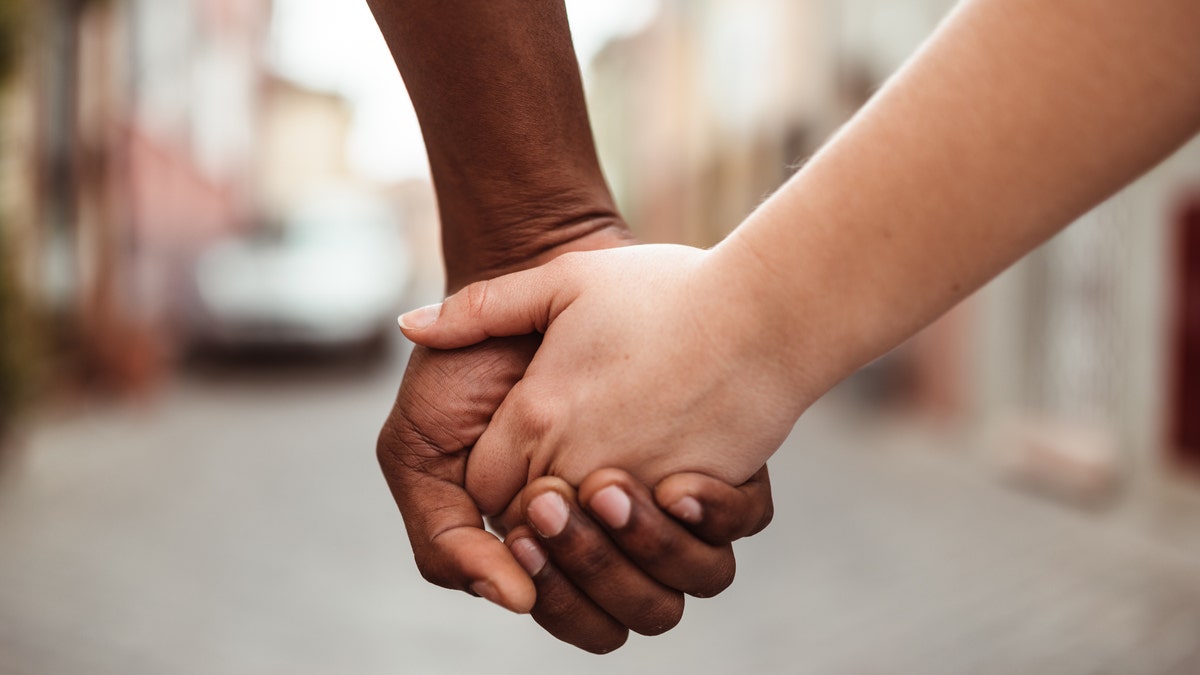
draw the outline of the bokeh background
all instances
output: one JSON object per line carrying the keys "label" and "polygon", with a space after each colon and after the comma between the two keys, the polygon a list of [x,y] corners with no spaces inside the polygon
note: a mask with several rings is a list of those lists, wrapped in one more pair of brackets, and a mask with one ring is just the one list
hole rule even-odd
{"label": "bokeh background", "polygon": [[[663,637],[631,639],[618,653],[596,658],[554,641],[528,620],[420,580],[401,523],[374,462],[374,439],[399,382],[408,349],[391,326],[396,312],[441,296],[437,219],[418,127],[398,75],[364,2],[337,0],[0,0],[0,673],[448,673],[453,672],[1200,673],[1200,353],[1200,143],[1191,143],[917,337],[857,374],[806,415],[772,465],[778,515],[770,530],[739,545],[739,579],[717,599],[691,602],[681,626]],[[947,0],[572,0],[568,5],[602,163],[626,217],[644,240],[709,245],[720,239],[827,139],[934,29],[953,3]]]}

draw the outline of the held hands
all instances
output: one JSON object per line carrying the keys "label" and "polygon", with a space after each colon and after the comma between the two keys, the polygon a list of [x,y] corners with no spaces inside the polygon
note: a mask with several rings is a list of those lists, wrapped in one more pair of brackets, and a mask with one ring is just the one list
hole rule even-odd
{"label": "held hands", "polygon": [[550,474],[577,486],[595,469],[618,465],[650,485],[677,472],[697,472],[736,485],[748,479],[782,443],[799,413],[793,375],[780,365],[779,349],[746,299],[748,285],[713,252],[679,246],[642,245],[602,251],[565,254],[541,267],[470,285],[438,305],[413,311],[400,319],[403,331],[415,343],[438,349],[462,348],[493,337],[546,333],[542,343],[522,379],[513,386],[466,460],[466,490],[486,514],[500,513],[531,479]]}
{"label": "held hands", "polygon": [[[578,493],[561,479],[546,476],[526,486],[520,508],[531,525],[519,524],[507,533],[506,543],[531,576],[538,592],[531,615],[540,625],[560,639],[592,652],[607,652],[623,644],[630,629],[649,636],[664,632],[677,624],[683,612],[683,593],[706,598],[725,590],[734,577],[734,558],[729,542],[756,533],[769,523],[772,513],[769,484],[765,466],[748,482],[736,488],[698,474],[677,474],[660,483],[653,493],[630,475],[617,469],[600,470],[587,478]],[[675,502],[693,497],[692,519],[684,527],[660,509],[658,504]],[[628,507],[614,510],[617,494],[626,495]]]}
{"label": "held hands", "polygon": [[[394,407],[379,437],[378,458],[404,519],[419,570],[426,579],[444,587],[472,591],[514,611],[531,612],[535,620],[556,637],[589,651],[606,652],[622,645],[630,629],[649,634],[666,631],[680,619],[683,592],[703,597],[719,593],[733,578],[734,562],[730,542],[766,527],[773,512],[765,467],[737,489],[699,473],[671,475],[650,491],[626,472],[602,470],[581,483],[579,493],[561,481],[549,478],[532,483],[495,524],[507,534],[504,543],[483,529],[483,517],[464,488],[469,453],[510,388],[522,377],[539,343],[535,336],[487,340],[471,348],[451,351],[415,349]],[[614,486],[630,499],[624,525],[608,525],[599,515]],[[547,492],[564,504],[568,520],[556,532],[532,513],[546,514]]]}
{"label": "held hands", "polygon": [[[497,525],[508,531],[505,543],[483,530],[483,518],[464,485],[477,440],[532,358],[538,338],[489,340],[471,348],[448,351],[416,350],[379,443],[378,457],[405,519],[419,570],[432,582],[482,595],[515,611],[528,611],[555,636],[591,651],[608,651],[622,644],[628,629],[660,633],[679,619],[683,591],[706,596],[721,590],[731,577],[734,563],[727,542],[765,526],[771,510],[765,473],[736,488],[699,474],[674,475],[650,489],[626,473],[608,471],[571,486],[553,478],[513,486],[526,489]],[[563,3],[472,2],[469,9],[446,3],[373,0],[369,2],[407,85],[422,128],[436,190],[448,281],[451,286],[545,263],[566,251],[626,245],[633,239],[615,209],[597,160]],[[489,512],[497,513],[508,503],[493,499]],[[623,516],[604,526],[602,514]],[[621,508],[620,493],[630,498],[627,510]],[[659,507],[668,506],[681,515],[674,518]]]}

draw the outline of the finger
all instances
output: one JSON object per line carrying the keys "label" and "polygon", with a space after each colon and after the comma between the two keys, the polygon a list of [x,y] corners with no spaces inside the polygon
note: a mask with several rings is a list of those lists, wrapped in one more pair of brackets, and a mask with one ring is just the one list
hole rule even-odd
{"label": "finger", "polygon": [[765,464],[761,469],[742,485],[735,487],[712,477],[695,473],[684,473],[668,476],[655,487],[655,500],[657,504],[687,526],[690,531],[714,545],[726,544],[757,533],[767,527],[773,518],[773,505],[767,468]]}
{"label": "finger", "polygon": [[648,576],[619,552],[601,528],[592,521],[577,505],[573,489],[561,479],[543,476],[530,484],[524,492],[526,515],[556,567],[581,591],[612,617],[635,632],[647,635],[656,635],[672,628],[681,618],[684,604],[682,594],[664,586]]}
{"label": "finger", "polygon": [[511,532],[519,526],[525,524],[525,517],[522,509],[523,491],[518,493],[502,511],[496,514],[485,517],[485,522],[491,530],[507,540]]}
{"label": "finger", "polygon": [[[486,426],[494,406],[521,375],[536,346],[536,340],[514,339],[492,341],[471,349],[452,353],[415,349],[393,410],[379,437],[376,455],[404,519],[418,569],[426,579],[440,586],[472,592],[516,612],[529,612],[535,601],[534,585],[501,541],[484,530],[481,515],[465,490],[466,451]],[[472,380],[477,384],[456,397],[445,383]],[[436,391],[440,406],[427,404]],[[475,372],[486,366],[487,373]]]}
{"label": "finger", "polygon": [[667,586],[698,597],[711,597],[726,589],[734,579],[735,561],[731,546],[727,544],[715,546],[699,539],[658,507],[649,489],[625,471],[614,469],[602,469],[589,475],[579,487],[579,500],[596,520],[607,528],[608,534],[625,556],[651,577]]}
{"label": "finger", "polygon": [[537,591],[537,599],[530,614],[538,624],[558,639],[593,653],[601,654],[610,652],[624,644],[628,636],[628,630],[583,593],[548,559],[547,552],[538,542],[536,534],[529,526],[521,525],[511,531],[506,541],[513,555],[532,578]]}
{"label": "finger", "polygon": [[548,399],[529,393],[528,381],[521,381],[513,387],[472,449],[467,462],[465,487],[482,513],[488,516],[498,514],[511,503],[529,479],[529,453],[544,430],[543,421],[549,413],[542,408]]}
{"label": "finger", "polygon": [[[444,482],[421,478],[413,480],[388,479],[389,485],[403,515],[417,566],[423,578],[442,587],[469,592],[516,613],[529,613],[537,595],[531,581],[498,538],[483,529],[483,522],[470,498],[460,489],[451,491]],[[420,511],[421,506],[436,502],[440,506],[435,510]],[[390,475],[396,475],[388,466],[385,470]]]}
{"label": "finger", "polygon": [[557,260],[543,266],[471,284],[447,298],[441,304],[422,307],[399,317],[399,324],[406,337],[418,344],[439,349],[452,349],[472,345],[491,337],[513,336],[545,331],[564,299],[562,265]]}

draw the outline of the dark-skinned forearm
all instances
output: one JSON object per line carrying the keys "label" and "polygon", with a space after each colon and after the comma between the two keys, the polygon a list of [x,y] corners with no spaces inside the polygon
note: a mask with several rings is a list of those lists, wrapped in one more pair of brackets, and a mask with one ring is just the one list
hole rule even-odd
{"label": "dark-skinned forearm", "polygon": [[435,0],[368,0],[404,79],[421,124],[438,199],[448,283],[452,289],[475,280],[539,264],[563,249],[604,247],[628,236],[599,168],[563,3],[555,0],[496,0],[448,3]]}

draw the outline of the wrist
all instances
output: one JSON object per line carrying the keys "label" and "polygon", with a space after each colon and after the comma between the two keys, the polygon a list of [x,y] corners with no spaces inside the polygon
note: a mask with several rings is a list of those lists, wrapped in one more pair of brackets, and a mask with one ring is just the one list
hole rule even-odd
{"label": "wrist", "polygon": [[736,232],[711,251],[710,269],[712,279],[723,288],[721,302],[737,308],[735,322],[743,336],[739,350],[746,356],[745,363],[755,363],[772,390],[788,401],[797,418],[812,404],[854,369],[846,363],[847,350],[837,348],[835,336],[839,335],[839,316],[826,313],[827,306],[813,299],[821,294],[820,286],[812,284],[797,291],[795,267],[781,268],[744,233]]}
{"label": "wrist", "polygon": [[496,234],[481,235],[469,245],[455,246],[447,240],[445,256],[447,279],[447,293],[452,293],[471,283],[539,266],[567,252],[606,249],[636,243],[636,239],[622,218],[609,208],[574,215],[548,214],[527,217],[517,225],[505,228],[496,228]]}

